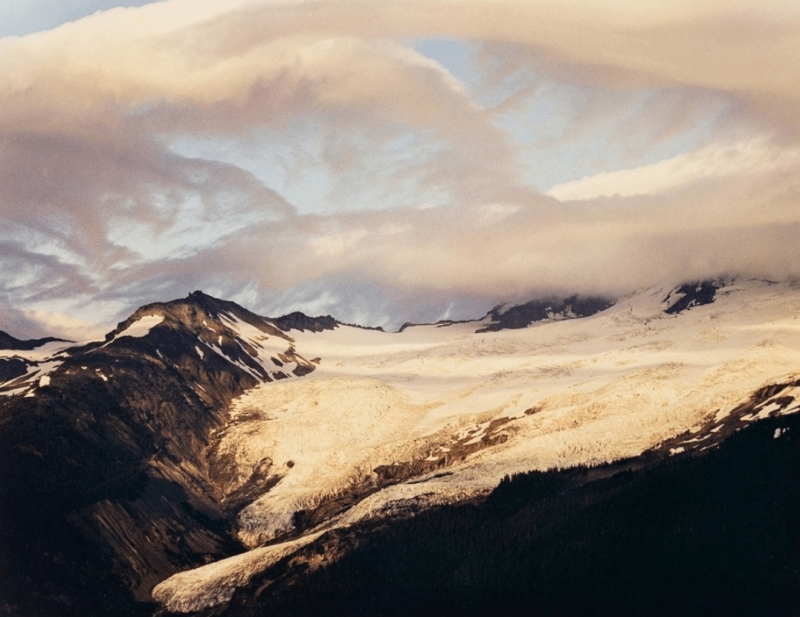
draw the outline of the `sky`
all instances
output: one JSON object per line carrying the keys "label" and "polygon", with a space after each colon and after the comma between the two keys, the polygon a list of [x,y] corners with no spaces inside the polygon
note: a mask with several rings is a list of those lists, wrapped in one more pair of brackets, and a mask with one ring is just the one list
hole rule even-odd
{"label": "sky", "polygon": [[392,329],[403,323],[479,317],[496,304],[573,293],[618,297],[644,287],[718,277],[798,278],[800,270],[800,4],[793,0],[650,0],[176,0],[117,2],[113,0],[0,0],[0,328],[20,338],[49,334],[82,340],[106,331],[142,304],[182,297],[197,288],[273,317],[294,310]]}

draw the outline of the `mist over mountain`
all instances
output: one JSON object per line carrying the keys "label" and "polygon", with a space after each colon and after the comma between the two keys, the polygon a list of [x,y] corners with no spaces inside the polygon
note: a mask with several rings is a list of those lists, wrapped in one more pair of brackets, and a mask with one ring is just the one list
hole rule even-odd
{"label": "mist over mountain", "polygon": [[797,413],[800,409],[800,291],[792,284],[722,279],[653,289],[614,299],[573,296],[497,306],[479,320],[405,326],[399,333],[367,329],[296,312],[272,319],[197,291],[182,299],[144,305],[99,341],[73,343],[54,339],[23,341],[4,334],[0,360],[0,612],[9,615],[88,615],[423,614],[668,614],[693,602],[687,614],[712,611],[716,601],[726,614],[784,614],[798,588],[797,498]]}

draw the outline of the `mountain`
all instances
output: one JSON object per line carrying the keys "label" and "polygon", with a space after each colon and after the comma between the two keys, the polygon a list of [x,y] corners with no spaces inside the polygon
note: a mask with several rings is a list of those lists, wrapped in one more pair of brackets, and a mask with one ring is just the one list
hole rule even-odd
{"label": "mountain", "polygon": [[[315,365],[298,354],[279,320],[266,320],[238,306],[195,292],[185,299],[142,307],[99,342],[69,347],[49,344],[27,353],[16,352],[5,359],[27,363],[28,371],[3,385],[4,400],[0,412],[0,517],[2,524],[2,595],[8,612],[15,614],[80,615],[109,614],[149,614],[152,586],[178,570],[229,555],[243,549],[231,533],[205,453],[210,444],[211,431],[225,425],[227,403],[259,383],[294,379],[314,370]],[[309,321],[306,326],[330,327],[329,321]]]}
{"label": "mountain", "polygon": [[[0,379],[0,615],[292,614],[487,614],[494,607],[506,614],[675,614],[647,604],[665,601],[656,582],[642,588],[645,572],[675,585],[674,602],[726,595],[725,607],[753,607],[760,601],[765,614],[779,614],[799,581],[791,478],[798,478],[796,439],[800,392],[800,288],[761,281],[714,281],[645,290],[622,299],[556,298],[495,308],[479,321],[406,326],[396,334],[345,325],[328,316],[261,317],[237,305],[196,292],[183,299],[143,306],[100,341],[80,344],[48,341],[29,349],[0,350],[0,361],[12,366]],[[708,574],[693,584],[669,542],[683,549],[704,542],[715,551],[748,526],[759,530],[719,557],[703,558]],[[611,576],[602,565],[603,554],[629,577]],[[591,591],[600,610],[574,599]],[[737,499],[736,483],[747,475],[745,500]],[[663,495],[686,494],[670,511]],[[717,521],[739,531],[710,533]],[[722,562],[735,553],[737,574]],[[654,556],[648,561],[633,556],[641,549]],[[698,594],[704,583],[717,591]],[[743,585],[744,569],[755,583]],[[753,503],[775,504],[768,512]]]}
{"label": "mountain", "polygon": [[36,348],[52,342],[67,342],[63,340],[51,337],[39,339],[19,340],[3,331],[0,331],[0,350],[32,350]]}

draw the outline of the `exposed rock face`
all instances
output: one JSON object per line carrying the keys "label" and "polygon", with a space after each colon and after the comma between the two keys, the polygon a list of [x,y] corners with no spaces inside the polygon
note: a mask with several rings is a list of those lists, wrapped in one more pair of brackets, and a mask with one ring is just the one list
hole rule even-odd
{"label": "exposed rock face", "polygon": [[659,454],[672,456],[685,453],[698,454],[717,447],[735,433],[750,425],[755,421],[795,414],[800,412],[800,379],[791,381],[771,384],[758,389],[745,401],[730,410],[725,409],[719,410],[704,423],[659,445],[654,451]]}
{"label": "exposed rock face", "polygon": [[605,298],[572,296],[564,299],[537,300],[507,308],[500,306],[494,308],[487,315],[494,322],[477,330],[478,333],[498,331],[506,329],[519,329],[524,328],[535,322],[550,319],[564,319],[582,317],[587,317],[609,308],[614,303]]}
{"label": "exposed rock face", "polygon": [[669,293],[664,300],[664,302],[671,302],[670,306],[664,310],[668,314],[678,314],[695,306],[699,306],[709,304],[713,302],[717,291],[722,285],[716,281],[702,281],[700,282],[684,284]]}
{"label": "exposed rock face", "polygon": [[[295,351],[292,338],[271,321],[197,291],[185,299],[142,307],[100,342],[71,349],[54,371],[26,396],[9,396],[0,403],[0,595],[12,614],[85,615],[149,613],[152,586],[177,571],[241,551],[228,527],[218,485],[209,474],[206,458],[211,432],[224,424],[229,401],[257,383],[310,372],[316,367]],[[26,363],[7,359],[0,367],[2,381],[25,372]],[[283,359],[281,369],[269,359],[274,353]]]}
{"label": "exposed rock face", "polygon": [[325,330],[332,330],[338,326],[339,322],[330,316],[318,317],[309,317],[299,312],[294,312],[278,318],[274,320],[275,325],[282,330],[287,332],[292,330],[318,332]]}
{"label": "exposed rock face", "polygon": [[[372,471],[374,475],[366,476],[361,484],[353,484],[346,489],[324,499],[314,509],[301,509],[295,512],[293,519],[294,533],[306,531],[330,519],[366,497],[386,487],[406,482],[414,484],[453,474],[445,469],[465,460],[469,455],[505,442],[509,439],[510,432],[507,428],[515,423],[512,418],[497,418],[450,436],[440,445],[409,459],[375,467]],[[426,478],[418,479],[436,471],[442,472]],[[536,411],[532,409],[526,411],[526,415],[530,415]]]}
{"label": "exposed rock face", "polygon": [[0,382],[5,382],[12,381],[26,374],[28,365],[25,361],[19,358],[10,358],[8,359],[0,359]]}
{"label": "exposed rock face", "polygon": [[[426,457],[413,459],[411,461],[379,466],[373,470],[379,479],[378,486],[385,486],[427,474],[433,471],[444,469],[464,460],[469,455],[489,447],[506,442],[509,437],[509,433],[501,428],[513,422],[512,418],[502,417],[491,420],[468,430],[461,434],[454,435],[450,441],[431,452]],[[530,415],[534,410],[530,409],[525,415]]]}

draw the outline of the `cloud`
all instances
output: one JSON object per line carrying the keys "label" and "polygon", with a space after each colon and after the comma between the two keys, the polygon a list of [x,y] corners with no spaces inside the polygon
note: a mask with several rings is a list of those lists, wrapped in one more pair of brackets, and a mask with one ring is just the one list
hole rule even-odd
{"label": "cloud", "polygon": [[771,172],[792,172],[800,169],[800,147],[784,148],[760,139],[731,144],[716,144],[691,153],[681,155],[647,166],[597,174],[556,186],[546,192],[560,200],[584,200],[604,196],[624,196],[658,194],[692,183],[712,179],[722,179],[743,174],[767,174]]}
{"label": "cloud", "polygon": [[[101,10],[113,8],[119,4],[116,0],[27,0],[23,3],[7,2],[0,3],[0,37],[14,35],[22,35],[49,29],[69,20],[74,20]],[[152,2],[157,0],[126,0],[126,6],[136,6]]]}
{"label": "cloud", "polygon": [[[622,293],[641,285],[723,274],[796,277],[800,256],[789,239],[797,230],[800,120],[800,9],[795,2],[730,1],[653,3],[612,0],[578,4],[572,0],[417,0],[257,1],[169,0],[137,8],[111,10],[31,36],[0,39],[0,262],[5,302],[52,313],[73,311],[78,297],[109,312],[197,288],[247,299],[255,307],[288,308],[290,302],[338,309],[353,301],[352,315],[383,323],[415,316],[462,315],[480,305],[542,293]],[[580,140],[586,127],[620,112],[621,103],[647,98],[642,112],[626,111],[626,132],[666,142],[709,120],[720,106],[735,116],[736,139],[706,141],[695,151],[558,185],[545,197],[524,182],[524,152],[498,117],[514,107],[517,119],[543,79],[590,93],[568,136]],[[494,109],[437,63],[411,50],[409,39],[452,36],[482,46],[486,87],[500,87],[514,71],[536,76],[509,102]],[[312,205],[293,203],[271,182],[261,159],[214,156],[213,145],[246,143],[271,154],[288,187],[314,178],[322,185],[292,192]],[[633,141],[616,132],[610,145],[637,160]],[[200,157],[190,144],[211,143]]]}
{"label": "cloud", "polygon": [[51,335],[51,331],[35,321],[28,316],[22,311],[4,302],[0,301],[0,329],[13,336],[22,340],[37,338],[42,338],[46,336]]}
{"label": "cloud", "polygon": [[364,0],[349,0],[345,2],[305,2],[254,4],[243,11],[222,16],[226,34],[236,30],[237,36],[220,41],[215,24],[202,25],[202,31],[225,48],[241,52],[272,38],[300,33],[321,39],[345,34],[364,38],[440,36],[519,45],[536,68],[584,83],[623,87],[638,86],[652,87],[685,86],[727,93],[746,102],[771,119],[797,130],[799,124],[789,111],[800,95],[800,58],[796,52],[800,37],[800,8],[791,0],[755,1],[645,3],[602,0],[587,5],[569,0],[497,0],[389,1],[378,4]]}
{"label": "cloud", "polygon": [[476,317],[498,302],[555,294],[604,294],[614,297],[655,283],[666,287],[690,280],[724,276],[783,278],[800,278],[800,249],[794,239],[800,230],[800,183],[797,165],[778,164],[759,168],[759,173],[704,174],[655,194],[608,197],[563,203],[541,195],[516,202],[381,210],[300,217],[262,224],[222,239],[215,247],[186,259],[159,262],[153,270],[159,275],[149,279],[146,272],[130,272],[143,298],[154,289],[175,289],[191,280],[191,286],[207,285],[209,290],[230,298],[240,294],[256,310],[285,311],[295,308],[334,313],[337,317],[395,328],[412,316],[425,321],[448,317]]}
{"label": "cloud", "polygon": [[[5,59],[0,70],[0,142],[4,165],[0,184],[6,189],[0,196],[11,220],[38,228],[59,219],[65,235],[108,266],[127,257],[108,241],[109,218],[117,214],[153,226],[156,232],[175,225],[183,202],[198,198],[214,219],[215,192],[239,192],[245,210],[256,201],[284,216],[291,210],[274,197],[265,200],[265,188],[234,169],[175,155],[169,140],[189,135],[243,137],[255,130],[280,129],[293,121],[320,122],[347,136],[356,130],[374,139],[360,148],[359,155],[408,131],[429,131],[449,154],[447,163],[427,172],[427,184],[470,195],[485,185],[511,182],[512,176],[503,166],[514,157],[504,140],[448,74],[432,62],[391,42],[362,40],[346,36],[322,39],[299,33],[267,38],[243,51],[225,48],[226,24],[202,22],[220,13],[220,4],[172,1],[136,9],[108,11],[42,34],[0,41],[0,55]],[[332,153],[337,151],[336,131],[329,131]],[[332,157],[327,161],[335,174],[342,161]],[[201,44],[193,37],[214,30]]]}
{"label": "cloud", "polygon": [[78,318],[58,312],[39,310],[31,310],[24,314],[26,321],[33,324],[33,330],[39,334],[30,336],[52,336],[80,343],[103,340],[105,334],[110,331],[116,324],[110,321],[106,322]]}

